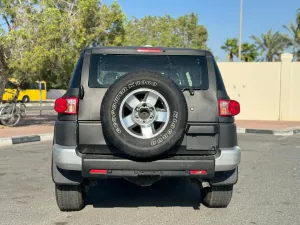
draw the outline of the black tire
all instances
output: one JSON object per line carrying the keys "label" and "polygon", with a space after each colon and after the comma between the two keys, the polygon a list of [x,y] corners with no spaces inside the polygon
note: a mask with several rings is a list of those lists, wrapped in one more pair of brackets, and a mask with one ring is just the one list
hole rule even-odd
{"label": "black tire", "polygon": [[213,208],[226,208],[229,204],[231,200],[233,191],[233,185],[227,185],[225,186],[212,186],[204,188],[201,190],[202,198],[202,202],[206,207]]}
{"label": "black tire", "polygon": [[21,105],[20,103],[20,113],[22,118],[24,118],[26,115],[26,111],[27,113],[26,109],[26,105],[22,103]]}
{"label": "black tire", "polygon": [[2,117],[3,118],[4,115],[8,115],[12,116],[7,119],[1,119],[0,119],[1,123],[1,124],[6,126],[13,127],[17,125],[20,120],[21,116],[21,114],[19,112],[19,107],[15,105],[8,105],[6,106],[0,110],[0,118]]}
{"label": "black tire", "polygon": [[27,96],[23,96],[22,101],[22,103],[26,103],[30,102],[30,100],[29,96],[25,95]]}
{"label": "black tire", "polygon": [[[156,157],[175,147],[182,140],[186,127],[188,116],[187,104],[184,95],[177,85],[171,80],[157,73],[144,71],[125,74],[109,87],[102,101],[101,110],[101,118],[103,133],[107,143],[114,146],[117,150],[122,151],[126,154],[132,157],[145,158]],[[141,88],[146,88],[155,91],[164,97],[169,106],[170,118],[165,127],[159,135],[155,137],[142,139],[134,136],[125,130],[120,120],[119,111],[122,100],[130,93]]]}
{"label": "black tire", "polygon": [[80,211],[84,206],[84,191],[82,187],[82,185],[60,185],[56,184],[55,187],[55,191],[57,204],[60,210],[63,211]]}

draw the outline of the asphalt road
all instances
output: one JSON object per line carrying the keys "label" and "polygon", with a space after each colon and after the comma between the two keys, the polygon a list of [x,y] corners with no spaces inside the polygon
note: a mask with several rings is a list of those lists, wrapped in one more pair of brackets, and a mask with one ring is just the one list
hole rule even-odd
{"label": "asphalt road", "polygon": [[63,213],[57,208],[54,193],[54,185],[51,180],[50,171],[51,142],[31,144],[0,148],[0,224],[24,225],[49,224],[55,225],[98,224],[145,225],[206,224],[222,225],[271,224],[300,224],[300,136],[284,137],[279,137],[267,135],[250,135],[239,135],[239,143],[242,148],[242,162],[239,169],[240,173],[238,184],[234,187],[234,194],[231,203],[227,209],[209,209],[199,203],[200,199],[198,186],[184,179],[163,180],[150,187],[142,188],[128,182],[120,180],[102,181],[88,193],[87,206],[80,212]]}

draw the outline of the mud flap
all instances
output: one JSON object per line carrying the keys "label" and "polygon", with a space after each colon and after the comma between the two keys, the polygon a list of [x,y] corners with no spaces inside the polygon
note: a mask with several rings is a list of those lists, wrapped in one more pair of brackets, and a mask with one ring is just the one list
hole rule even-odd
{"label": "mud flap", "polygon": [[64,170],[57,167],[53,161],[52,160],[52,165],[51,169],[52,173],[52,179],[55,184],[75,185],[81,184],[83,182],[83,178],[81,174],[81,171],[76,171]]}
{"label": "mud flap", "polygon": [[233,185],[237,183],[238,179],[238,168],[235,169],[230,171],[224,171],[216,172],[214,178],[211,179],[210,182],[211,185],[216,186]]}

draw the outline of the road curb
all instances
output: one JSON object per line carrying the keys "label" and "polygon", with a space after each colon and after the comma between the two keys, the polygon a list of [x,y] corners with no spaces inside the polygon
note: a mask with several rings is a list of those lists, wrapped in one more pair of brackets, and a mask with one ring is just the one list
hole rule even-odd
{"label": "road curb", "polygon": [[281,136],[291,136],[300,133],[300,128],[298,127],[294,128],[291,128],[278,130],[264,129],[257,129],[241,128],[237,128],[237,133],[244,134],[250,133],[251,134],[265,134]]}
{"label": "road curb", "polygon": [[2,146],[6,146],[20,144],[34,142],[49,141],[53,140],[53,133],[47,133],[45,134],[35,135],[21,136],[4,138],[0,138],[0,147]]}
{"label": "road curb", "polygon": [[[25,103],[26,107],[30,107],[28,108],[35,107],[40,107],[40,104],[38,103]],[[42,107],[48,106],[49,107],[54,107],[54,103],[42,103]]]}

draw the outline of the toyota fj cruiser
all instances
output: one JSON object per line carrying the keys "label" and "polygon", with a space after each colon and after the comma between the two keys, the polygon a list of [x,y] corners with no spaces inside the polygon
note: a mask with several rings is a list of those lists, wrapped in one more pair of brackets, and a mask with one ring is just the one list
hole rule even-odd
{"label": "toyota fj cruiser", "polygon": [[52,156],[52,176],[55,186],[57,204],[61,211],[72,211],[81,210],[84,206],[84,199],[87,188],[99,179],[123,178],[141,186],[148,186],[163,178],[174,177],[186,177],[198,183],[201,191],[203,204],[209,207],[227,207],[231,199],[234,185],[237,181],[241,152],[237,142],[237,132],[233,117],[241,112],[239,102],[229,99],[220,72],[212,54],[208,51],[203,50],[157,47],[90,47],[82,52],[74,71],[67,92],[55,101],[55,109],[58,115],[55,125]]}

